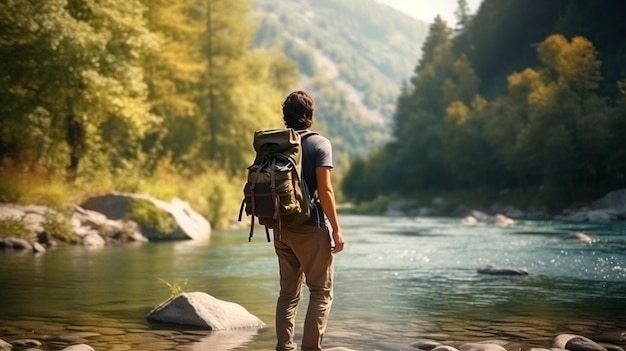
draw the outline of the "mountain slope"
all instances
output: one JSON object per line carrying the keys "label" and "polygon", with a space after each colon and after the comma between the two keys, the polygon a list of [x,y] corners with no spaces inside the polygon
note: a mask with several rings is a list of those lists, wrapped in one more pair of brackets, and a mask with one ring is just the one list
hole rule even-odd
{"label": "mountain slope", "polygon": [[286,2],[278,2],[271,0],[253,0],[255,15],[259,20],[259,28],[255,42],[256,47],[265,48],[280,45],[285,54],[298,64],[301,78],[298,86],[311,91],[316,99],[316,116],[320,121],[321,127],[332,139],[336,150],[350,159],[361,156],[380,146],[389,138],[393,112],[402,82],[409,79],[419,58],[422,44],[428,30],[427,24],[372,0],[298,0]]}

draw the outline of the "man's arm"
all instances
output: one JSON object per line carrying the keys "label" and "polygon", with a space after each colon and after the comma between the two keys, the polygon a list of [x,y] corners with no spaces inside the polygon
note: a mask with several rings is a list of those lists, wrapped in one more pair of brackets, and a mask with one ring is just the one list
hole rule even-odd
{"label": "man's arm", "polygon": [[331,181],[331,167],[317,167],[315,171],[317,183],[317,192],[322,208],[330,223],[332,230],[332,236],[334,243],[332,250],[333,253],[338,253],[342,251],[345,243],[338,220],[334,190]]}

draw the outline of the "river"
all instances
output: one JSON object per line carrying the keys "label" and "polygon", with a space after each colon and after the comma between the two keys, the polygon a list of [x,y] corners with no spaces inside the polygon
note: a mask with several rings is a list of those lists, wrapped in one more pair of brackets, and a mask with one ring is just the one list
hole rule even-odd
{"label": "river", "polygon": [[[464,227],[457,218],[398,218],[341,215],[341,221],[347,242],[345,251],[336,256],[335,299],[324,343],[325,347],[342,346],[357,350],[411,350],[411,344],[421,339],[452,342],[457,341],[507,340],[527,346],[550,347],[550,340],[559,333],[574,333],[590,337],[612,331],[626,331],[626,223],[597,224],[531,221],[518,221],[514,227],[506,228],[485,224]],[[93,250],[77,247],[63,247],[38,255],[0,251],[0,339],[31,338],[44,341],[44,350],[59,350],[69,343],[85,342],[99,350],[272,350],[274,345],[273,315],[277,290],[277,264],[272,244],[267,243],[261,229],[249,244],[246,230],[215,231],[208,242],[170,242],[129,245]],[[227,332],[180,331],[149,326],[145,318],[150,310],[170,296],[167,283],[180,286],[186,291],[203,291],[217,298],[238,303],[266,322],[266,329]],[[529,276],[499,277],[478,274],[476,269],[487,265],[528,269]],[[564,235],[581,230],[595,239],[592,243],[565,240]],[[301,327],[305,310],[301,307],[297,326]],[[306,307],[306,298],[300,305]]]}

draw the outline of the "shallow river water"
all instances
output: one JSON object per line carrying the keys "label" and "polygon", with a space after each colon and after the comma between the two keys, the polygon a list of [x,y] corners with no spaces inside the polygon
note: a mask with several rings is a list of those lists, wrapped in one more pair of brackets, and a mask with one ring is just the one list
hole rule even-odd
{"label": "shallow river water", "polygon": [[[511,229],[488,225],[462,226],[457,218],[392,218],[368,216],[340,216],[347,242],[346,251],[336,256],[335,299],[324,343],[325,347],[341,346],[356,350],[416,350],[409,345],[423,338],[449,343],[503,340],[518,343],[523,347],[551,347],[551,338],[560,333],[573,333],[600,339],[604,334],[626,331],[626,223],[588,224],[558,222],[520,221]],[[236,231],[215,231],[208,242],[174,242],[127,245],[96,250],[74,247],[59,248],[40,255],[0,251],[0,340],[30,338],[42,341],[44,350],[59,350],[70,344],[87,343],[97,350],[272,350],[274,346],[273,316],[277,289],[277,264],[272,244],[266,243],[262,229],[249,244],[246,230]],[[168,284],[181,285],[185,291],[203,291],[217,298],[238,303],[263,320],[268,326],[262,329],[215,332],[180,330],[150,326],[145,318],[149,311],[170,296]],[[485,276],[477,273],[477,268],[486,266],[526,268],[531,275],[520,277]],[[563,239],[564,235],[581,230],[594,238],[592,244]],[[301,307],[297,326],[301,328],[304,312]],[[297,328],[297,341],[302,336]]]}

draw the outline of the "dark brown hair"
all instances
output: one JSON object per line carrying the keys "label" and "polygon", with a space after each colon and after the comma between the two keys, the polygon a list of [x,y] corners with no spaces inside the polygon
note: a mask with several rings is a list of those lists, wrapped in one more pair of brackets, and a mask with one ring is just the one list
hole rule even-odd
{"label": "dark brown hair", "polygon": [[314,109],[314,102],[312,97],[304,91],[298,90],[288,95],[282,105],[283,117],[286,128],[292,128],[297,130],[311,128]]}

